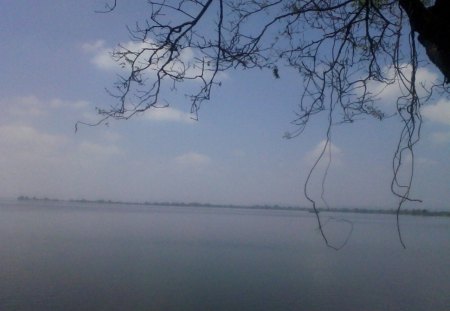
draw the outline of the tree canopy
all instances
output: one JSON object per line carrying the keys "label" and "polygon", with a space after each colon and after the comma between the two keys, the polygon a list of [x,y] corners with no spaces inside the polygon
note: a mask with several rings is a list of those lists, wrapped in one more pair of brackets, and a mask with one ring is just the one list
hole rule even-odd
{"label": "tree canopy", "polygon": [[[410,195],[414,166],[414,146],[420,138],[422,104],[429,98],[448,93],[447,85],[450,81],[450,2],[445,0],[425,1],[415,0],[178,0],[148,1],[149,11],[148,18],[128,27],[135,44],[131,46],[118,46],[112,55],[127,71],[109,91],[118,101],[107,109],[99,108],[100,124],[108,119],[127,119],[148,109],[164,107],[162,98],[165,92],[194,80],[200,82],[192,85],[192,92],[188,93],[193,117],[197,118],[201,105],[212,98],[214,88],[221,85],[221,73],[229,70],[258,68],[270,70],[275,80],[283,76],[283,70],[296,70],[305,88],[298,100],[298,109],[294,120],[295,130],[285,134],[286,139],[300,135],[312,117],[321,114],[327,115],[327,142],[312,168],[312,172],[330,147],[332,129],[336,124],[351,123],[365,116],[377,118],[397,117],[403,125],[393,159],[392,192],[399,197],[398,211],[406,201],[413,200]],[[403,92],[395,101],[396,112],[394,117],[379,107],[379,96],[384,88],[396,84]],[[418,69],[430,62],[442,73],[442,82],[424,85],[416,76]],[[107,13],[118,10],[127,3],[116,0],[105,4],[105,9],[98,12]],[[308,188],[311,172],[304,186],[305,195],[316,210],[316,201],[310,197]],[[413,160],[405,164],[406,157]],[[320,229],[322,223],[317,212]]]}

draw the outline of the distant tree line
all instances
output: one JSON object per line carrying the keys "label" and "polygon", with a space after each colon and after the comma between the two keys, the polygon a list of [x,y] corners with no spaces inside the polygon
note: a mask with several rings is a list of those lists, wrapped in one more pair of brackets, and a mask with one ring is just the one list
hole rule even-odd
{"label": "distant tree line", "polygon": [[[195,207],[218,208],[248,209],[257,210],[274,210],[297,211],[301,211],[315,213],[314,209],[305,207],[272,205],[245,205],[219,204],[192,202],[152,202],[148,201],[142,202],[135,202],[117,201],[101,199],[96,200],[76,199],[63,200],[45,197],[43,198],[25,196],[21,195],[16,199],[20,201],[34,201],[57,202],[72,202],[76,203],[105,204],[137,205],[150,206],[173,207]],[[318,208],[317,211],[326,213],[329,212],[351,213],[374,214],[396,214],[397,210],[392,209],[358,208]],[[399,214],[406,215],[419,216],[450,217],[450,211],[436,211],[424,209],[403,209]]]}

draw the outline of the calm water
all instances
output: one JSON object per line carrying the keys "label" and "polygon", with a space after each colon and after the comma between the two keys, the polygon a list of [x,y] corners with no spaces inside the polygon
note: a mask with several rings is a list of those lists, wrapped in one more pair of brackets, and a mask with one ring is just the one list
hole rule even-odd
{"label": "calm water", "polygon": [[272,310],[450,310],[450,219],[402,216],[402,229],[408,249],[402,249],[396,236],[395,219],[388,215],[323,214],[324,219],[332,215],[325,227],[334,243],[342,243],[351,225],[340,218],[353,221],[353,232],[347,245],[337,252],[325,246],[320,237],[312,214],[301,212],[221,209],[72,204],[65,203],[3,202],[0,206],[0,310]]}

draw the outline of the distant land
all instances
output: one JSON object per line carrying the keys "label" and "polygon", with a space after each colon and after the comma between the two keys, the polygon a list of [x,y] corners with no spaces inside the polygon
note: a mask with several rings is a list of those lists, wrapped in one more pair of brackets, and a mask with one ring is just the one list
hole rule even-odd
{"label": "distant land", "polygon": [[[137,205],[144,206],[191,207],[225,208],[264,210],[277,210],[298,211],[302,211],[314,213],[314,209],[305,207],[286,206],[274,205],[236,205],[218,204],[191,202],[187,203],[181,202],[130,202],[106,200],[102,199],[97,200],[77,199],[63,200],[46,197],[42,198],[23,196],[19,196],[16,200],[23,201],[34,201],[57,202],[65,202],[105,204]],[[378,209],[356,208],[318,208],[317,211],[321,213],[333,212],[348,213],[375,214],[395,214],[398,212],[393,209]],[[450,211],[441,211],[422,209],[402,209],[400,212],[401,215],[423,216],[444,217],[450,217]]]}

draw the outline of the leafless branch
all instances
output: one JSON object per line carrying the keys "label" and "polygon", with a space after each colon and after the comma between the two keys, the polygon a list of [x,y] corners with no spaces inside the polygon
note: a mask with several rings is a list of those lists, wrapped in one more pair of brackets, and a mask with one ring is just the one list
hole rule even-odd
{"label": "leafless branch", "polygon": [[[450,1],[436,0],[434,4],[426,6],[419,0],[302,0],[217,0],[149,0],[150,14],[147,20],[139,22],[129,31],[136,44],[119,46],[113,53],[114,59],[127,70],[127,74],[120,78],[110,92],[118,103],[113,107],[98,110],[102,123],[110,119],[128,119],[137,114],[158,106],[165,92],[175,89],[181,83],[190,83],[195,91],[186,95],[190,99],[191,111],[196,117],[202,103],[210,99],[214,88],[221,85],[220,74],[230,69],[243,69],[258,68],[271,70],[275,78],[280,78],[283,70],[293,69],[298,72],[304,88],[293,123],[295,129],[284,136],[288,138],[296,137],[302,133],[312,117],[321,113],[328,113],[328,122],[325,146],[306,179],[304,194],[317,213],[316,204],[308,191],[311,176],[329,146],[332,128],[338,124],[351,123],[365,117],[373,117],[380,120],[390,116],[378,106],[380,92],[373,89],[373,83],[386,86],[397,85],[406,91],[396,102],[397,115],[403,126],[393,160],[393,178],[390,190],[400,199],[397,216],[405,202],[416,201],[410,197],[414,168],[414,147],[420,138],[422,100],[417,90],[418,83],[416,76],[419,64],[416,41],[425,47],[428,57],[441,71],[448,83],[450,75],[450,29],[448,21],[450,16]],[[428,98],[437,91],[449,92],[444,83],[428,88]],[[112,5],[106,5],[106,13],[116,9],[117,4],[115,0]],[[320,216],[316,213],[319,228],[322,228]],[[324,240],[329,242],[321,229]]]}

